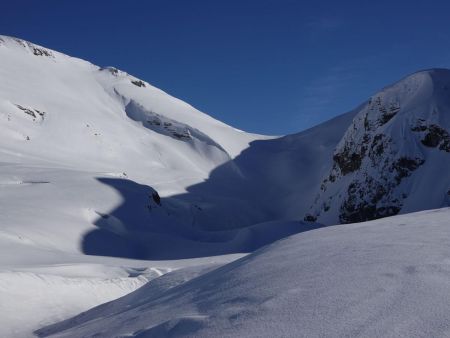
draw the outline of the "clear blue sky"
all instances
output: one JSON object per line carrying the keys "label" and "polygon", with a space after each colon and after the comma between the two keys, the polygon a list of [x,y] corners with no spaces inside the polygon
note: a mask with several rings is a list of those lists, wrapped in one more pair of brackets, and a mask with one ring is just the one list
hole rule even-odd
{"label": "clear blue sky", "polygon": [[1,3],[0,34],[16,36],[68,54],[86,59],[100,66],[115,66],[143,79],[215,117],[240,129],[267,134],[285,134],[299,131],[352,109],[382,87],[416,70],[434,67],[450,68],[450,1],[301,1],[279,0],[185,0],[73,1],[51,0],[29,1],[15,0]]}

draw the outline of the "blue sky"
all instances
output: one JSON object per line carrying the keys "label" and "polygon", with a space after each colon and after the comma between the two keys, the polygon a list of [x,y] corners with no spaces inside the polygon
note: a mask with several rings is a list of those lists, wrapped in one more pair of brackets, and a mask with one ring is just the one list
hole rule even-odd
{"label": "blue sky", "polygon": [[27,1],[15,0],[1,6],[0,34],[16,36],[68,54],[86,59],[100,66],[115,66],[137,76],[225,122],[243,130],[267,134],[285,134],[300,131],[354,108],[379,89],[417,70],[435,67],[450,68],[450,1],[332,1],[238,0],[216,1],[212,0],[106,1],[69,1],[53,0]]}

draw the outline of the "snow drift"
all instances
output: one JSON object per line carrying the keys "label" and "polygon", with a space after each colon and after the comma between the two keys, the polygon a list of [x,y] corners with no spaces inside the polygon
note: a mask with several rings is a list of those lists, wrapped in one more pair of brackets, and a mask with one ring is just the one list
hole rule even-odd
{"label": "snow drift", "polygon": [[357,337],[444,337],[450,334],[449,266],[450,208],[406,215],[364,223],[329,227],[303,233],[277,242],[230,264],[185,281],[181,276],[190,274],[188,269],[168,274],[117,300],[105,304],[62,322],[36,331],[40,337],[180,337]]}

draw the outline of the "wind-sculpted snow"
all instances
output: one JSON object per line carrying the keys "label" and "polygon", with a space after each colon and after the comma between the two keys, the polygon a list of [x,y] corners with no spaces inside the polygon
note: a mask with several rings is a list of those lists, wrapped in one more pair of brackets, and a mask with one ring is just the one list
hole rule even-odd
{"label": "wind-sculpted snow", "polygon": [[[42,337],[109,337],[113,336],[142,337],[218,337],[447,337],[450,333],[450,296],[449,267],[450,209],[442,209],[363,223],[330,227],[302,233],[265,247],[239,260],[170,288],[161,288],[151,282],[131,294],[62,322],[36,331]],[[178,272],[161,277],[159,283],[169,282],[179,276]]]}

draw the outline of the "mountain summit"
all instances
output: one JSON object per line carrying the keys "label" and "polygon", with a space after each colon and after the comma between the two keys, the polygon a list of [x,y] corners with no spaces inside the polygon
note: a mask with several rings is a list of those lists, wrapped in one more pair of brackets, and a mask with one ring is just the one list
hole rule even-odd
{"label": "mountain summit", "polygon": [[445,69],[434,69],[416,73],[381,91],[370,98],[358,112],[333,153],[333,163],[328,175],[324,179],[312,206],[313,217],[326,222],[334,222],[338,219],[342,223],[358,222],[403,213],[426,209],[448,206],[450,201],[450,158],[450,71]]}

